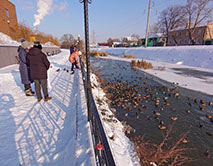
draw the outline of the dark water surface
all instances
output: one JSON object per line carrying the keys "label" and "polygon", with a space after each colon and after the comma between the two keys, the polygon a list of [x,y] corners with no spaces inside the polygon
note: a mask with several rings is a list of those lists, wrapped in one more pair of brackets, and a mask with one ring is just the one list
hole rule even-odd
{"label": "dark water surface", "polygon": [[[132,133],[128,136],[132,137],[140,135],[144,135],[152,142],[158,144],[162,141],[162,134],[167,130],[160,130],[158,126],[162,121],[167,128],[173,124],[173,130],[171,134],[172,140],[170,141],[177,141],[181,134],[189,132],[187,136],[188,143],[184,144],[189,148],[195,148],[195,150],[188,152],[188,156],[192,157],[196,161],[184,164],[186,166],[213,166],[213,122],[206,116],[210,114],[213,119],[213,106],[208,105],[209,101],[213,101],[213,96],[211,96],[197,92],[181,88],[175,88],[178,86],[151,76],[139,70],[132,69],[129,63],[121,61],[111,60],[106,59],[92,58],[91,63],[92,69],[95,71],[100,71],[100,78],[106,78],[110,82],[125,82],[130,86],[137,88],[137,95],[139,94],[143,97],[136,109],[128,100],[127,105],[132,108],[129,110],[116,105],[113,101],[110,107],[114,107],[116,111],[115,115],[120,121],[124,121],[132,127],[136,133]],[[157,97],[160,102],[158,107],[155,106],[156,100]],[[208,150],[210,156],[203,155],[206,150]],[[165,96],[169,99],[165,101],[168,105],[163,104]],[[176,121],[171,120],[171,117],[178,117]],[[202,106],[202,102],[206,104],[206,106]],[[189,72],[186,68],[185,72]],[[192,70],[189,74],[193,74]],[[121,102],[121,104],[125,104],[125,102]],[[115,94],[120,92],[114,92]]]}

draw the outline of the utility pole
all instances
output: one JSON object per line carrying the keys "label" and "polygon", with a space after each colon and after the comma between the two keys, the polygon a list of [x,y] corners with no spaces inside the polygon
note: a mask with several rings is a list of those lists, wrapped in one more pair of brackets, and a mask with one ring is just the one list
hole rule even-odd
{"label": "utility pole", "polygon": [[150,14],[151,4],[151,0],[149,0],[148,13],[147,21],[146,34],[145,47],[146,49],[147,45],[148,38],[149,28],[149,20]]}
{"label": "utility pole", "polygon": [[80,3],[84,3],[84,18],[85,34],[85,47],[86,61],[87,75],[86,86],[87,84],[86,88],[87,90],[86,94],[87,96],[87,100],[88,116],[88,121],[92,120],[91,119],[91,116],[90,97],[89,95],[91,91],[90,73],[90,63],[89,46],[89,34],[88,17],[88,3],[91,4],[92,2],[92,0],[80,0]]}

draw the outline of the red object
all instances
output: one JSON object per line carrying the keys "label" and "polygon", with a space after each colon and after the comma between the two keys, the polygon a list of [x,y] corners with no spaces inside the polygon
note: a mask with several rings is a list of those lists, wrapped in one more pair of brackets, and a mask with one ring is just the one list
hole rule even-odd
{"label": "red object", "polygon": [[99,150],[103,150],[104,148],[103,144],[99,143],[96,145],[96,149]]}

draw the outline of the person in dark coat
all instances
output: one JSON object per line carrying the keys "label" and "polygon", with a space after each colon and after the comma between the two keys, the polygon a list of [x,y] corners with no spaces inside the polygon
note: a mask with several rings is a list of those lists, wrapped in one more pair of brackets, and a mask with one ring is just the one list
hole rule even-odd
{"label": "person in dark coat", "polygon": [[22,84],[24,84],[25,92],[26,96],[33,96],[34,94],[34,93],[31,88],[31,85],[30,85],[32,81],[30,77],[30,73],[29,68],[26,63],[26,55],[29,49],[31,44],[23,39],[21,41],[21,45],[19,46],[17,51],[18,51],[19,60],[20,62],[19,67],[21,79]]}
{"label": "person in dark coat", "polygon": [[48,70],[50,66],[50,62],[48,61],[47,56],[41,51],[42,47],[39,41],[34,41],[34,45],[33,48],[31,48],[27,54],[27,63],[30,67],[31,80],[32,78],[34,81],[36,94],[39,103],[42,99],[41,90],[41,86],[42,88],[44,99],[44,101],[47,101],[53,99],[48,95],[47,82],[47,70]]}

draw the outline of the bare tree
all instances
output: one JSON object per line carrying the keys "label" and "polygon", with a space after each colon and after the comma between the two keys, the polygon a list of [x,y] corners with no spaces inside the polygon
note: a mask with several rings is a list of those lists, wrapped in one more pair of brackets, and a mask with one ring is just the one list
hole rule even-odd
{"label": "bare tree", "polygon": [[110,48],[113,44],[113,42],[120,42],[120,39],[116,38],[115,39],[109,38],[107,41],[109,47],[110,45]]}
{"label": "bare tree", "polygon": [[185,12],[185,7],[180,5],[174,5],[176,6],[172,6],[165,9],[161,12],[159,17],[158,20],[159,32],[163,33],[164,37],[166,38],[166,42],[168,42],[168,35],[169,31],[171,31],[184,25],[185,25],[186,21]]}
{"label": "bare tree", "polygon": [[136,34],[132,34],[131,37],[136,37],[134,38],[140,39],[140,35]]}
{"label": "bare tree", "polygon": [[113,44],[113,39],[111,38],[110,37],[107,41],[108,46],[110,46],[110,48]]}
{"label": "bare tree", "polygon": [[196,44],[195,43],[195,34],[196,27],[197,27],[202,23],[208,22],[211,17],[210,17],[212,14],[213,8],[211,4],[213,1],[213,0],[187,0],[186,8],[187,20],[188,25],[187,27],[189,38],[191,41],[192,45]]}
{"label": "bare tree", "polygon": [[65,34],[61,37],[60,41],[61,43],[61,47],[64,48],[68,48],[72,45],[75,44],[76,40],[74,38],[72,34]]}
{"label": "bare tree", "polygon": [[155,23],[151,25],[149,34],[157,34],[159,31],[159,27],[157,23]]}

